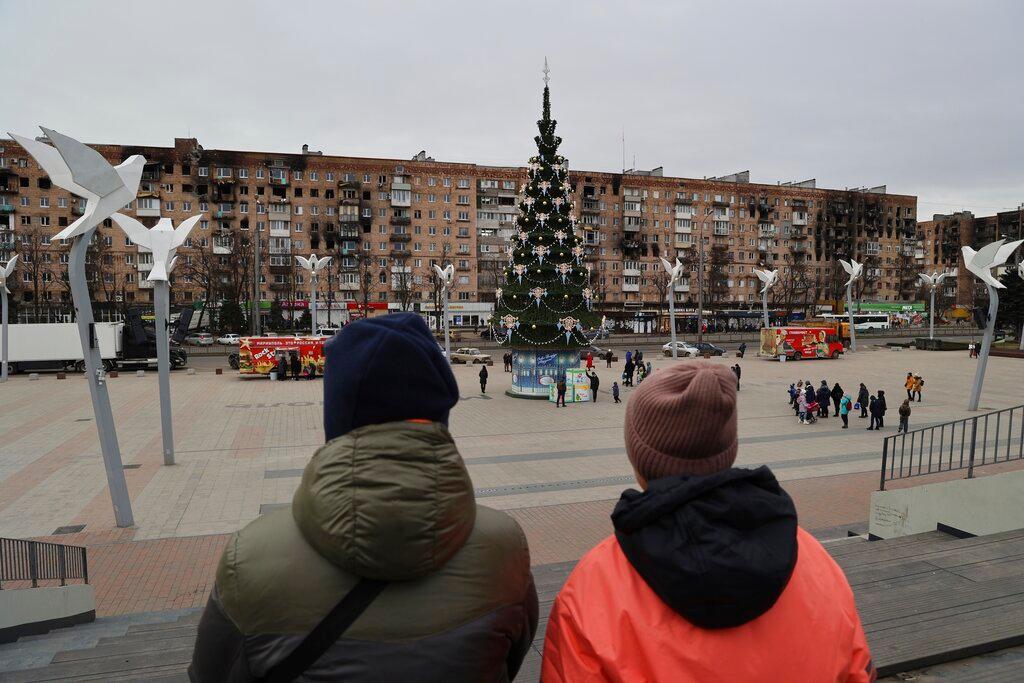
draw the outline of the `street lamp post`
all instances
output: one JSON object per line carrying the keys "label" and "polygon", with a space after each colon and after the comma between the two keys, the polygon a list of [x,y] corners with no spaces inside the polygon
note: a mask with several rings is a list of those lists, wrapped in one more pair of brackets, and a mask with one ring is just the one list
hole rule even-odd
{"label": "street lamp post", "polygon": [[309,258],[305,258],[300,256],[296,256],[298,263],[309,273],[311,282],[311,297],[310,304],[312,335],[316,337],[317,331],[317,295],[319,272],[325,268],[332,260],[330,256],[319,258],[315,254],[311,254]]}
{"label": "street lamp post", "polygon": [[978,409],[989,354],[994,332],[999,303],[998,290],[1006,287],[994,277],[992,269],[1004,264],[1012,253],[1024,240],[1007,243],[1002,239],[987,245],[976,251],[967,245],[962,247],[963,260],[967,269],[986,284],[989,296],[988,319],[984,334],[980,353],[967,410],[973,411]]}
{"label": "street lamp post", "polygon": [[919,275],[922,282],[930,288],[929,340],[934,339],[935,300],[935,295],[936,289],[946,277],[950,277],[951,273],[933,273],[932,275],[924,274]]}
{"label": "street lamp post", "polygon": [[852,283],[861,277],[863,270],[863,264],[857,262],[851,258],[849,262],[841,259],[839,261],[843,268],[850,276],[846,285],[847,295],[847,309],[849,325],[850,339],[850,351],[856,354],[856,341],[855,326],[853,318],[852,299]]}
{"label": "street lamp post", "polygon": [[2,320],[2,342],[0,342],[0,353],[2,353],[2,359],[0,359],[0,382],[6,382],[8,378],[8,359],[9,355],[8,346],[8,296],[10,293],[7,287],[7,281],[12,274],[17,262],[17,255],[13,255],[4,266],[0,267],[0,304]]}
{"label": "street lamp post", "polygon": [[678,358],[678,350],[676,340],[675,299],[675,288],[681,281],[684,274],[683,265],[677,257],[673,266],[666,258],[661,259],[664,268],[669,277],[668,286],[668,299],[670,315],[671,345],[673,359]]}
{"label": "street lamp post", "polygon": [[445,340],[445,351],[446,357],[451,363],[449,322],[448,293],[454,282],[454,264],[449,264],[443,269],[436,265],[433,266],[441,286],[441,293],[443,308],[443,320]]}

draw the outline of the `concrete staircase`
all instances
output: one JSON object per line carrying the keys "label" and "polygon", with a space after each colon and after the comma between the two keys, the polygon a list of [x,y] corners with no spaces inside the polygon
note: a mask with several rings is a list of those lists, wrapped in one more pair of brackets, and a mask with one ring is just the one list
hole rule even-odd
{"label": "concrete staircase", "polygon": [[56,630],[44,635],[26,637],[0,648],[0,682],[79,681],[158,681],[162,683],[188,683],[186,669],[191,660],[201,610],[180,610],[98,619],[91,624]]}

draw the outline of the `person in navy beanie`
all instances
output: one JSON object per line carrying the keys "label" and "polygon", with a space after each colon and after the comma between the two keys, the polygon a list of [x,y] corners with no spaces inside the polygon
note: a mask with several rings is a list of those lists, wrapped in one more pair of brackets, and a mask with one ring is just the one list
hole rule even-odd
{"label": "person in navy beanie", "polygon": [[325,345],[324,400],[324,420],[325,440],[330,441],[361,426],[411,419],[420,419],[447,424],[449,412],[459,399],[458,386],[450,367],[422,318],[415,313],[398,313],[360,320],[346,326]]}
{"label": "person in navy beanie", "polygon": [[455,681],[511,681],[516,677],[537,633],[539,606],[526,537],[516,521],[506,513],[477,504],[472,481],[448,427],[449,411],[460,398],[454,375],[421,317],[403,312],[350,323],[325,346],[324,395],[325,444],[318,447],[303,472],[291,504],[261,515],[233,535],[219,561],[215,583],[199,624],[189,675],[191,683],[250,683],[281,680],[444,683]]}

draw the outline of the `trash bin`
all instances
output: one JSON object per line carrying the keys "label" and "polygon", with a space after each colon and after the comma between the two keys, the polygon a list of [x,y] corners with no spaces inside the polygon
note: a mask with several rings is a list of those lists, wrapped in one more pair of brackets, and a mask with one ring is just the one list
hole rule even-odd
{"label": "trash bin", "polygon": [[271,381],[275,381],[278,379],[278,375],[276,371],[272,371],[269,373],[269,377]]}

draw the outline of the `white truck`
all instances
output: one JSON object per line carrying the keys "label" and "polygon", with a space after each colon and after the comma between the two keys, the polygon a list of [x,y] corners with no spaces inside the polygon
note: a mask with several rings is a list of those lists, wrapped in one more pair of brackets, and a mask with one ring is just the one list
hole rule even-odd
{"label": "white truck", "polygon": [[[11,373],[48,369],[84,371],[85,367],[77,323],[51,323],[47,324],[13,324],[8,326],[9,340],[9,369]],[[95,323],[95,334],[105,369],[116,369],[122,345],[124,322],[110,323]]]}

